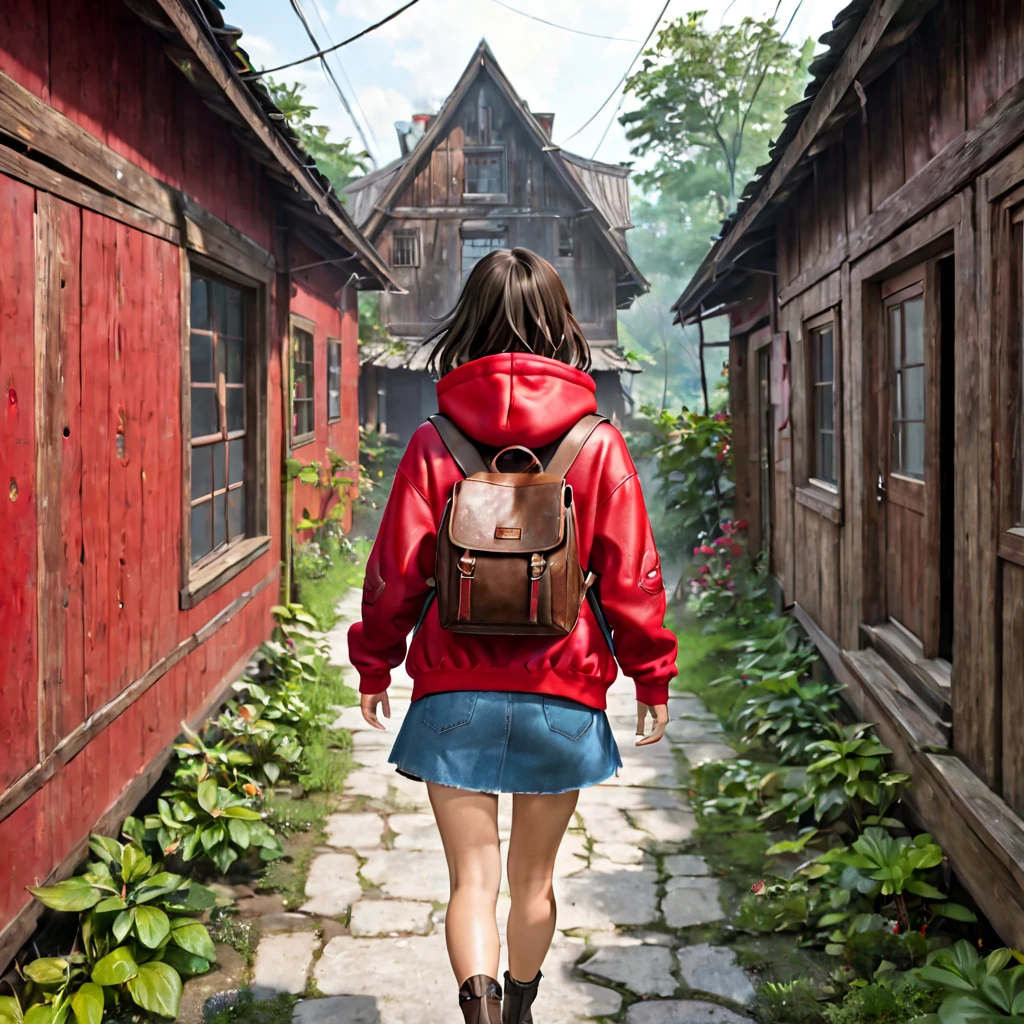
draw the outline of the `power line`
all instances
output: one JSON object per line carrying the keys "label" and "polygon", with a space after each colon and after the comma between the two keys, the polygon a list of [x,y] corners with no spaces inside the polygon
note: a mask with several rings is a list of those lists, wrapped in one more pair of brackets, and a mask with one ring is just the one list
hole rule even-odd
{"label": "power line", "polygon": [[300,59],[272,68],[246,74],[241,76],[247,80],[256,79],[321,58],[367,35],[391,21],[419,2],[419,0],[409,0],[404,5],[374,24],[339,43]]}
{"label": "power line", "polygon": [[[361,115],[368,130],[378,153],[382,152],[372,124],[359,100],[358,94],[343,65],[339,55],[335,54],[334,59],[337,68],[341,73],[352,96],[352,100]],[[319,0],[312,0],[314,12],[327,37],[329,43],[333,45],[334,41],[321,11],[321,5]],[[365,148],[370,152],[365,139],[360,132]],[[371,161],[376,165],[371,155]],[[358,123],[355,124],[358,130]]]}
{"label": "power line", "polygon": [[[333,87],[345,110],[354,124],[372,164],[376,169],[377,163],[361,126],[356,119],[346,96],[327,62],[325,57],[321,56],[320,61],[323,72]],[[301,6],[299,0],[290,0],[291,7],[301,22],[311,43],[319,49],[319,44],[312,30]]]}
{"label": "power line", "polygon": [[636,60],[640,57],[661,21],[672,0],[665,0],[663,7],[639,49],[629,64],[626,70],[613,90],[586,122],[576,131],[562,141],[563,145],[581,133],[598,117],[601,112],[614,97],[627,78]]}
{"label": "power line", "polygon": [[513,7],[501,0],[492,0],[498,5],[512,12],[535,21],[569,32],[594,38],[625,42],[640,42],[637,38],[621,37],[592,32],[556,23]]}

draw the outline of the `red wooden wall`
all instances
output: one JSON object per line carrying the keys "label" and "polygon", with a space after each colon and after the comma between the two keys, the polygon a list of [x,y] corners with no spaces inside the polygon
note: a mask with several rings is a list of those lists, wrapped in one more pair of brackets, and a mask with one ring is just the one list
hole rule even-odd
{"label": "red wooden wall", "polygon": [[[286,320],[280,302],[317,321],[318,446],[329,444],[353,459],[357,452],[355,303],[342,324],[337,296],[348,273],[327,267],[302,277],[290,296],[272,294],[266,396],[271,550],[188,611],[179,610],[181,523],[181,261],[188,256],[172,244],[0,176],[0,373],[5,389],[0,468],[6,491],[0,544],[0,797],[50,755],[55,745],[243,594],[268,584],[206,641],[180,661],[0,822],[0,937],[29,899],[24,886],[42,881],[79,847],[91,828],[172,741],[181,726],[223,689],[270,630],[281,549],[282,354]],[[274,204],[268,181],[165,55],[154,34],[121,2],[82,0],[60,5],[38,0],[8,0],[0,6],[0,70],[155,176],[193,196],[199,205],[271,250],[275,248]],[[61,248],[60,349],[64,422],[59,505],[59,542],[45,552],[63,592],[59,653],[58,689],[40,706],[37,582],[43,571],[37,556],[35,340],[35,223],[44,207],[55,222]],[[326,343],[327,331],[345,341],[343,419],[326,428]]]}

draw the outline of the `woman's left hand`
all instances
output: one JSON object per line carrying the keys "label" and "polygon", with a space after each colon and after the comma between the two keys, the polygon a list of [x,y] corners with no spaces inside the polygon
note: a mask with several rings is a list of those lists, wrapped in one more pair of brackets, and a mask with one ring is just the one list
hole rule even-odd
{"label": "woman's left hand", "polygon": [[[637,707],[637,728],[636,735],[643,738],[637,740],[636,745],[646,745],[655,743],[661,740],[669,720],[668,708],[667,704],[650,706],[638,700]],[[652,717],[653,729],[650,735],[645,735],[646,729],[646,721],[648,714]]]}

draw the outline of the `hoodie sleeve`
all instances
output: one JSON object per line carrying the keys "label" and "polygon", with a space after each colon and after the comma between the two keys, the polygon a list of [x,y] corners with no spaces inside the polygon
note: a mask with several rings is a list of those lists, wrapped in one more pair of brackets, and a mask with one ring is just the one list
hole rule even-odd
{"label": "hoodie sleeve", "polygon": [[405,657],[408,635],[417,622],[428,593],[427,579],[433,575],[436,529],[430,501],[400,465],[367,566],[363,592],[361,620],[351,626],[348,635],[350,661],[360,674],[360,693],[378,693],[389,687],[391,670],[401,664]]}
{"label": "hoodie sleeve", "polygon": [[667,704],[669,680],[676,675],[677,638],[664,624],[666,602],[659,558],[636,471],[632,470],[608,495],[597,510],[590,566],[599,577],[599,598],[613,635],[616,657],[624,673],[634,680],[638,700],[649,705]]}

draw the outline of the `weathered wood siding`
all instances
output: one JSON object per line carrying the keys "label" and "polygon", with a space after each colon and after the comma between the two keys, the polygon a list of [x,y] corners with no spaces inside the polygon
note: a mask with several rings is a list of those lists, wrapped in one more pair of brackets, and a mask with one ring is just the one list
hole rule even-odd
{"label": "weathered wood siding", "polygon": [[[271,628],[281,558],[283,423],[281,357],[287,334],[290,283],[284,275],[268,283],[264,398],[256,429],[265,431],[269,549],[218,589],[180,610],[182,546],[182,271],[189,254],[157,231],[143,231],[0,174],[0,369],[6,392],[0,455],[7,498],[0,540],[0,746],[0,968],[26,936],[27,885],[65,876],[76,866],[91,828],[115,829],[155,779],[182,720],[196,721],[210,711]],[[198,206],[271,251],[276,249],[275,206],[267,177],[167,58],[156,38],[124,4],[90,0],[58,6],[35,0],[14,0],[0,7],[0,71],[153,176],[188,194]],[[295,281],[293,302],[343,341],[343,420],[326,427],[326,353],[318,348],[318,439],[353,458],[357,450],[355,302],[343,319],[338,304],[349,271],[326,268]]]}
{"label": "weathered wood siding", "polygon": [[464,147],[500,143],[506,144],[507,202],[500,205],[510,216],[492,215],[506,224],[507,245],[529,248],[552,262],[562,277],[578,320],[591,341],[617,339],[615,271],[593,225],[585,217],[573,223],[575,249],[572,257],[557,256],[558,218],[578,213],[578,204],[546,165],[535,141],[527,137],[519,119],[493,84],[486,81],[471,89],[455,114],[456,125],[431,153],[421,154],[413,182],[393,205],[393,216],[379,239],[379,250],[390,263],[393,231],[418,229],[421,241],[420,267],[393,267],[395,276],[408,290],[408,294],[382,296],[382,314],[398,336],[422,337],[455,303],[462,285],[460,231],[464,220],[481,220],[489,216],[489,205],[464,202]]}
{"label": "weathered wood siding", "polygon": [[[951,688],[954,750],[989,786],[1024,813],[1024,766],[1015,737],[1024,723],[1021,563],[1000,548],[998,514],[1003,441],[994,407],[1000,376],[1019,372],[1002,359],[993,324],[1001,307],[1019,305],[1011,290],[1020,286],[1000,271],[1011,251],[996,247],[997,201],[1024,182],[1024,169],[984,173],[1023,133],[1011,114],[1024,83],[1024,10],[1004,0],[943,0],[927,15],[901,59],[866,88],[863,108],[813,163],[813,173],[792,187],[776,221],[778,329],[787,333],[793,357],[791,406],[792,458],[787,457],[785,431],[777,437],[775,532],[772,565],[787,594],[841,650],[862,647],[861,626],[896,617],[922,636],[934,634],[933,609],[918,602],[939,586],[935,541],[905,509],[890,507],[887,522],[879,520],[877,493],[880,359],[883,349],[879,282],[923,260],[955,249],[956,344],[954,374],[956,453],[953,539],[955,644]],[[841,497],[838,510],[823,510],[799,499],[809,471],[807,321],[828,308],[835,308],[841,449]],[[744,401],[752,395],[748,380],[742,386]]]}

